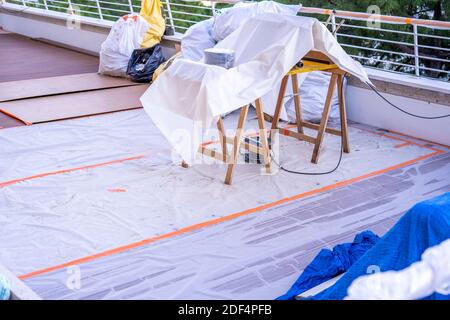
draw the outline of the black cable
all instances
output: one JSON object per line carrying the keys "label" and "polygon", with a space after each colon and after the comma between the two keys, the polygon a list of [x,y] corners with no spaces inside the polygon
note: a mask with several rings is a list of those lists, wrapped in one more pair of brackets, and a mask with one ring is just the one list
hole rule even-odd
{"label": "black cable", "polygon": [[410,113],[411,112],[406,111],[399,107],[395,105],[385,97],[371,84],[367,82],[364,83],[371,89],[380,97],[386,102],[393,107],[398,110],[410,116],[422,119],[430,120],[439,119],[450,117],[450,114],[439,116],[422,116]]}
{"label": "black cable", "polygon": [[[312,175],[310,176],[324,175],[332,173],[336,171],[339,167],[341,163],[343,155],[343,135],[341,135],[340,143],[340,154],[339,159],[335,167],[332,169],[328,171],[324,172],[304,172],[292,170],[285,168],[280,164],[279,164],[275,161],[273,156],[271,157],[274,163],[282,170],[289,173],[303,175]],[[342,90],[343,89],[344,81],[343,82],[342,80],[340,89]]]}
{"label": "black cable", "polygon": [[324,172],[306,172],[296,171],[284,168],[282,165],[277,163],[274,159],[274,157],[272,157],[272,161],[282,170],[289,173],[303,175],[314,175],[312,176],[320,175],[324,175],[332,173],[338,169],[341,163],[341,162],[343,155],[343,139],[341,136],[341,146],[339,159],[337,165],[331,170]]}

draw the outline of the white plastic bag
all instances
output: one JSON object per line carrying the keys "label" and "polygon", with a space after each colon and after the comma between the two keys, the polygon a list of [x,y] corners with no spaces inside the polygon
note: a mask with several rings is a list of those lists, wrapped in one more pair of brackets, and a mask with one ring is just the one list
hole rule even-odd
{"label": "white plastic bag", "polygon": [[282,4],[272,1],[261,1],[263,2],[247,3],[240,2],[236,4],[231,8],[225,9],[218,15],[214,17],[214,23],[212,35],[214,39],[218,42],[224,39],[250,18],[254,17],[257,15],[265,13],[274,13],[278,14],[291,15],[296,16],[302,5],[288,5]]}
{"label": "white plastic bag", "polygon": [[140,47],[145,35],[150,27],[144,18],[136,14],[122,16],[117,22],[115,22],[107,38],[103,43],[101,47],[100,56],[99,73],[114,76],[125,77],[127,69],[128,62],[134,50],[140,48]]}

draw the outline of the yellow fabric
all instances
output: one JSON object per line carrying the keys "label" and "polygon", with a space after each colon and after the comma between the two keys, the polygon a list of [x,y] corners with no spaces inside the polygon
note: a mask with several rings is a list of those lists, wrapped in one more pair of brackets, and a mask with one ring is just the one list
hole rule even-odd
{"label": "yellow fabric", "polygon": [[181,56],[181,52],[178,52],[170,58],[165,62],[158,67],[153,74],[152,79],[152,81],[155,81],[158,76],[163,72],[172,64],[174,60]]}
{"label": "yellow fabric", "polygon": [[321,71],[339,68],[334,64],[328,64],[317,62],[307,60],[303,60],[303,67],[299,68],[300,67],[295,67],[288,72],[289,75],[304,73],[306,73],[316,71]]}
{"label": "yellow fabric", "polygon": [[151,47],[155,45],[160,42],[165,30],[165,20],[162,15],[161,4],[160,0],[142,0],[141,4],[141,8],[140,15],[151,25],[144,38],[141,44],[141,48],[146,48]]}

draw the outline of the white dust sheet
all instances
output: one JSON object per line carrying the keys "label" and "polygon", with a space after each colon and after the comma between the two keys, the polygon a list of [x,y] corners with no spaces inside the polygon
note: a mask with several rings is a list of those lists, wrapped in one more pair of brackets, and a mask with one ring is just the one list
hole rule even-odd
{"label": "white dust sheet", "polygon": [[[324,176],[300,176],[281,172],[273,176],[261,175],[259,165],[241,165],[236,169],[232,187],[222,183],[227,166],[204,164],[185,169],[173,162],[168,144],[142,109],[106,115],[0,130],[0,262],[18,275],[63,263],[199,223],[245,210],[402,163],[433,152],[423,147],[412,145],[396,148],[401,142],[360,130],[355,127],[350,128],[351,154],[344,154],[341,166],[335,173]],[[309,164],[313,146],[284,136],[281,140],[281,163],[291,169],[317,171],[326,171],[335,166],[340,152],[339,138],[326,134],[318,165]],[[10,184],[9,181],[60,170],[92,165],[139,156],[143,158],[51,175]],[[235,113],[226,118],[225,125],[233,124],[238,117]],[[255,115],[251,112],[247,126],[256,127]]]}

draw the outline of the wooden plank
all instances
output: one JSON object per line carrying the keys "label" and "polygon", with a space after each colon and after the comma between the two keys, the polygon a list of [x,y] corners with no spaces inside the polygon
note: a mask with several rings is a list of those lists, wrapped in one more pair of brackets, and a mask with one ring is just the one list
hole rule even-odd
{"label": "wooden plank", "polygon": [[65,94],[31,99],[26,99],[0,103],[0,111],[13,116],[18,119],[28,124],[52,121],[105,113],[142,107],[139,99],[148,87],[144,85],[123,87],[92,91]]}
{"label": "wooden plank", "polygon": [[118,87],[139,85],[127,79],[105,76],[100,75],[96,73],[86,73],[84,74],[70,75],[37,79],[13,81],[0,83],[0,102],[36,97],[68,93],[102,89]]}
{"label": "wooden plank", "polygon": [[317,140],[316,139],[316,138],[309,136],[303,133],[296,132],[288,129],[279,129],[280,134],[283,134],[281,135],[292,137],[302,141],[306,141],[310,143],[315,144]]}
{"label": "wooden plank", "polygon": [[98,57],[97,57],[51,45],[19,35],[10,33],[1,35],[0,40],[0,82],[42,78],[73,74],[90,73],[98,71]]}
{"label": "wooden plank", "polygon": [[[319,130],[319,127],[321,127],[317,124],[305,121],[302,121],[302,125],[307,128],[315,130]],[[341,136],[341,131],[338,130],[333,128],[326,128],[326,132],[330,134],[336,135],[337,136]]]}

